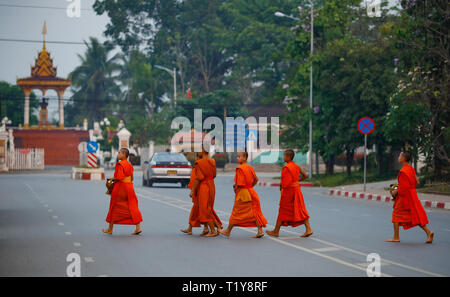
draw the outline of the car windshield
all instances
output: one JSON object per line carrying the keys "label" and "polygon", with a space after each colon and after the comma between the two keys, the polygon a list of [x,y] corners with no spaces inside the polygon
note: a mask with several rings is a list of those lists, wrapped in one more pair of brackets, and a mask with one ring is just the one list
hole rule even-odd
{"label": "car windshield", "polygon": [[156,154],[153,159],[156,162],[187,162],[187,160],[183,154],[175,153],[166,153],[162,154]]}

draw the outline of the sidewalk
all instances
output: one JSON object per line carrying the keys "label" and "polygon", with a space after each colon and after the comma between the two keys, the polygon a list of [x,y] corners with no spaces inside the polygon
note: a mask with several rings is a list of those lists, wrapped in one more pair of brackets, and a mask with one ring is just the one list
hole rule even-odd
{"label": "sidewalk", "polygon": [[[373,183],[366,183],[366,192],[363,192],[363,184],[349,185],[334,188],[330,189],[329,194],[343,197],[377,201],[386,202],[394,202],[388,190],[390,184],[393,184],[397,182],[397,180],[390,180],[388,181],[379,182]],[[446,195],[431,194],[418,192],[418,196],[423,206],[428,207],[435,208],[446,209],[450,210],[450,196]]]}

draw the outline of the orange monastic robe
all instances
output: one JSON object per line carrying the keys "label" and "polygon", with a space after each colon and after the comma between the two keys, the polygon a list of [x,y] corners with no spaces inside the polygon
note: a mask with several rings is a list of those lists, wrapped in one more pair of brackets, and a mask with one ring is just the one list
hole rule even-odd
{"label": "orange monastic robe", "polygon": [[408,164],[405,164],[398,174],[398,193],[393,206],[392,222],[397,223],[405,229],[405,230],[414,227],[418,225],[423,226],[428,224],[428,221],[426,213],[417,195],[415,187],[416,187],[416,174],[414,168]]}
{"label": "orange monastic robe", "polygon": [[[229,224],[244,227],[257,227],[257,224],[262,227],[266,226],[267,222],[261,210],[260,200],[256,192],[253,187],[253,183],[256,177],[254,169],[247,164],[242,164],[236,168],[236,173],[234,178],[236,189],[235,200],[232,213],[229,219]],[[251,201],[246,201],[244,202],[238,199],[238,194],[243,189],[248,189],[251,197]]]}
{"label": "orange monastic robe", "polygon": [[139,210],[137,197],[134,190],[132,181],[133,173],[133,166],[126,160],[122,160],[116,164],[114,178],[117,180],[112,191],[109,211],[106,220],[109,223],[128,225],[136,225],[142,221],[142,216]]}
{"label": "orange monastic robe", "polygon": [[290,226],[295,227],[304,224],[304,221],[310,217],[307,211],[299,184],[300,169],[298,165],[291,161],[282,168],[281,179],[281,197],[279,205],[279,212],[277,222],[281,222],[283,226]]}
{"label": "orange monastic robe", "polygon": [[192,191],[195,179],[199,181],[199,184],[193,198],[193,204],[189,219],[189,224],[194,227],[200,227],[201,224],[216,221],[219,226],[223,225],[214,210],[215,190],[214,179],[216,175],[216,166],[214,160],[206,157],[203,157],[195,162],[192,172],[190,182],[188,186]]}

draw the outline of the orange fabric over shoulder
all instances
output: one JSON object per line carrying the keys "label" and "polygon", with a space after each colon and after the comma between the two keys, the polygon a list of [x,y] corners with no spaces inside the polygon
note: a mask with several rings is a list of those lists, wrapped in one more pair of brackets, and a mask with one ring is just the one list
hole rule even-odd
{"label": "orange fabric over shoulder", "polygon": [[414,168],[408,164],[405,164],[398,174],[398,194],[395,200],[393,208],[392,221],[393,223],[397,223],[405,229],[409,229],[418,225],[423,226],[428,224],[428,219],[425,211],[418,197],[416,190],[416,176]]}
{"label": "orange fabric over shoulder", "polygon": [[121,180],[130,180],[133,175],[133,166],[126,160],[122,160],[116,164],[114,178],[118,180],[115,185],[111,194],[110,206],[106,220],[109,223],[129,225],[136,225],[142,221],[142,216],[139,210],[137,197],[134,190],[132,182]]}
{"label": "orange fabric over shoulder", "polygon": [[202,224],[216,221],[219,226],[223,225],[220,219],[214,211],[215,191],[214,179],[216,175],[216,168],[214,160],[206,157],[203,157],[195,162],[188,187],[192,190],[194,181],[198,179],[199,183],[196,193],[195,192],[193,199],[193,204],[188,223],[194,227],[198,227]]}
{"label": "orange fabric over shoulder", "polygon": [[[254,169],[247,164],[242,164],[236,168],[236,172],[234,180],[235,181],[236,189],[235,200],[231,216],[230,215],[229,224],[242,227],[256,227],[258,222],[258,226],[265,227],[268,222],[261,211],[260,200],[256,192],[253,187],[253,182],[256,177]],[[245,189],[248,190],[251,197],[251,201],[242,201],[239,197],[239,192]]]}
{"label": "orange fabric over shoulder", "polygon": [[279,210],[277,222],[281,222],[281,226],[290,226],[295,227],[304,224],[304,221],[310,217],[307,211],[299,184],[299,180],[300,170],[298,165],[291,161],[283,167],[281,175],[281,196],[279,206]]}

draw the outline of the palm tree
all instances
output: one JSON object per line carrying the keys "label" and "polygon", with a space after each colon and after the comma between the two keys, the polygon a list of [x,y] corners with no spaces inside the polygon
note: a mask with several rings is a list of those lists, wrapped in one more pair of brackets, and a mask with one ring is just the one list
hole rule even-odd
{"label": "palm tree", "polygon": [[111,114],[114,100],[118,95],[120,90],[117,83],[117,73],[120,69],[118,62],[120,58],[120,53],[112,55],[113,46],[107,43],[102,44],[96,38],[90,37],[89,43],[85,41],[87,49],[83,56],[78,54],[81,64],[70,75],[72,82],[72,101],[68,108],[68,119],[74,122],[80,123],[84,117],[91,121],[99,121],[107,115]]}
{"label": "palm tree", "polygon": [[146,57],[137,50],[132,50],[128,56],[122,56],[122,63],[119,78],[123,91],[121,97],[124,103],[126,103],[126,108],[122,108],[121,111],[126,113],[123,118],[130,118],[134,115],[139,115],[143,117],[151,117],[155,112],[163,103],[161,99],[162,92],[161,87],[154,70],[150,64],[146,61]]}

